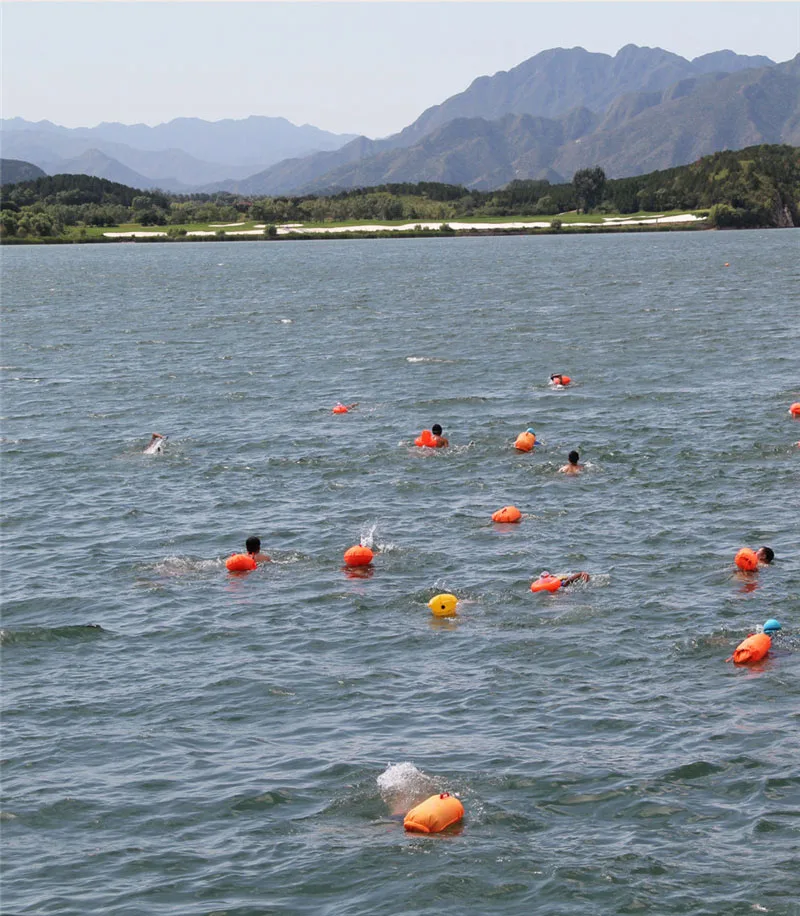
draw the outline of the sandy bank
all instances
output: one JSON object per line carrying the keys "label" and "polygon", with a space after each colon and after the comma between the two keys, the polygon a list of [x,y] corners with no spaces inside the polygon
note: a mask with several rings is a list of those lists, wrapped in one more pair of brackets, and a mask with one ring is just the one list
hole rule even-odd
{"label": "sandy bank", "polygon": [[[443,225],[449,225],[453,231],[476,231],[543,229],[551,228],[551,220],[536,221],[521,221],[497,223],[447,221],[431,221],[408,223],[397,225],[381,225],[377,224],[344,226],[306,227],[298,223],[289,223],[276,226],[277,235],[306,234],[331,234],[347,232],[362,233],[395,232],[407,232],[416,230],[439,231]],[[699,222],[707,219],[693,214],[680,214],[671,216],[659,215],[645,218],[605,217],[602,222],[571,222],[562,224],[564,228],[601,228],[605,226],[629,226]],[[168,236],[166,231],[129,231],[125,232],[103,232],[105,238],[147,238]],[[261,224],[250,230],[224,230],[224,236],[263,236],[265,225]],[[221,224],[217,229],[187,231],[186,237],[206,237],[215,236],[223,229]],[[231,223],[225,225],[232,227],[242,224]]]}

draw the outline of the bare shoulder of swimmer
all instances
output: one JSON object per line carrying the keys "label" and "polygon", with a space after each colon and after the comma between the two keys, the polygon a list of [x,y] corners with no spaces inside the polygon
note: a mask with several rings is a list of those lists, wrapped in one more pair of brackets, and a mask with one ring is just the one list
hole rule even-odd
{"label": "bare shoulder of swimmer", "polygon": [[260,552],[253,556],[253,559],[257,562],[271,562],[271,556],[267,555]]}

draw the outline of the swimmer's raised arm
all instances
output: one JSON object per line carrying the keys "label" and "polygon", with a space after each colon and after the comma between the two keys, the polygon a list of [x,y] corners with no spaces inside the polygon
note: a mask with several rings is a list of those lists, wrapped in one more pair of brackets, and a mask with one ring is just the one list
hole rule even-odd
{"label": "swimmer's raised arm", "polygon": [[590,579],[590,575],[584,571],[561,577],[561,583],[563,587],[578,581],[588,582]]}

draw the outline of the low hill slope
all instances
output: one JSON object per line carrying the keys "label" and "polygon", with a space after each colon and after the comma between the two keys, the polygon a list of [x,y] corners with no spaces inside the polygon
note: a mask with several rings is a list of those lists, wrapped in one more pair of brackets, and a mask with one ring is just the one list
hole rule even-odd
{"label": "low hill slope", "polygon": [[10,185],[26,181],[30,181],[40,177],[44,177],[46,174],[42,169],[31,163],[19,160],[3,158],[0,161],[0,185]]}

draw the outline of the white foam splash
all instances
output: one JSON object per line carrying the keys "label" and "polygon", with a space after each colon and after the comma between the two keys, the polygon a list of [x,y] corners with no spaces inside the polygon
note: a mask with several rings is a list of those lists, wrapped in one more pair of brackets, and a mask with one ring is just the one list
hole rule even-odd
{"label": "white foam splash", "polygon": [[360,542],[361,546],[372,548],[374,544],[376,531],[377,527],[377,523],[374,523],[368,527],[362,528],[360,536]]}
{"label": "white foam splash", "polygon": [[158,562],[151,567],[158,574],[170,576],[178,576],[219,569],[224,566],[224,559],[199,559],[187,557],[169,556]]}
{"label": "white foam splash", "polygon": [[435,791],[435,786],[433,780],[408,761],[388,765],[386,770],[378,776],[376,781],[382,798],[389,808],[392,814],[405,814],[411,808]]}

